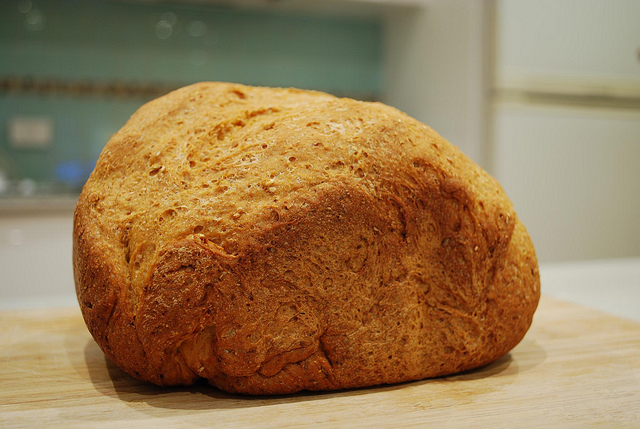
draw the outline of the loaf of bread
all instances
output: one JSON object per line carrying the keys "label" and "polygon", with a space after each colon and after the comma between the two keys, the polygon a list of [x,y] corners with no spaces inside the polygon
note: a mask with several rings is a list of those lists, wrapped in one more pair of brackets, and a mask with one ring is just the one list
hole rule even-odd
{"label": "loaf of bread", "polygon": [[77,296],[87,327],[108,358],[133,377],[160,385],[189,385],[203,378],[224,391],[254,394],[280,394],[308,390],[331,390],[401,382],[445,375],[483,366],[506,354],[523,338],[531,323],[540,295],[538,267],[532,243],[499,183],[431,129],[388,105],[356,101],[310,91],[250,87],[223,83],[200,83],[180,89],[143,105],[106,145],[78,201],[74,219],[74,267]]}

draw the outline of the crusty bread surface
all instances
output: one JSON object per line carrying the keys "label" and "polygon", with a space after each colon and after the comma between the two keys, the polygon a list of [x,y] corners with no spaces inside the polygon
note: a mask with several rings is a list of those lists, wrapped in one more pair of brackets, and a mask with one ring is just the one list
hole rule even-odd
{"label": "crusty bread surface", "polygon": [[485,365],[502,356],[519,343],[530,326],[540,293],[538,265],[531,241],[499,183],[430,128],[387,105],[337,98],[323,93],[290,89],[259,88],[227,83],[200,83],[183,88],[143,105],[105,147],[79,199],[74,218],[74,268],[77,296],[87,327],[108,358],[132,376],[161,385],[189,385],[203,378],[224,391],[254,394],[278,394],[309,390],[330,390],[401,382],[451,374]]}

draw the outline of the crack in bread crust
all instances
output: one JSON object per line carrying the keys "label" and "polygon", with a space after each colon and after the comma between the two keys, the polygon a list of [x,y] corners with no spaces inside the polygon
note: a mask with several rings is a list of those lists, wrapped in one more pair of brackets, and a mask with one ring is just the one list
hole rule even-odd
{"label": "crack in bread crust", "polygon": [[504,355],[521,340],[530,325],[539,297],[539,273],[531,241],[498,183],[428,127],[385,105],[341,99],[318,93],[209,83],[190,86],[143,106],[106,147],[79,200],[74,219],[74,269],[79,302],[89,330],[110,359],[133,376],[162,385],[190,384],[202,377],[223,390],[256,394],[271,394],[358,387],[445,375],[484,365]]}

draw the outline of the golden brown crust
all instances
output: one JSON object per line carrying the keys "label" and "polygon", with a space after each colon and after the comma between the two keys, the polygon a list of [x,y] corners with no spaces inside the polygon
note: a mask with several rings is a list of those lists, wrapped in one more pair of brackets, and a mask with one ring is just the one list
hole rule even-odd
{"label": "golden brown crust", "polygon": [[107,145],[75,208],[74,265],[79,302],[90,331],[107,356],[131,375],[160,385],[189,384],[202,377],[225,391],[266,394],[359,387],[449,374],[484,365],[505,354],[521,340],[531,323],[540,293],[536,258],[531,241],[498,183],[432,130],[392,108],[376,103],[364,103],[313,92],[204,82],[184,88],[143,106]]}

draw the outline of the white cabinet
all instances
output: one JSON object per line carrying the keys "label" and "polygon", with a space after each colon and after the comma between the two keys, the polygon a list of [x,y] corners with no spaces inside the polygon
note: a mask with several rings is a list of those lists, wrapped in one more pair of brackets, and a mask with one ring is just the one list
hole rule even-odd
{"label": "white cabinet", "polygon": [[624,257],[640,255],[640,111],[617,111],[590,108],[537,106],[505,103],[500,105],[495,113],[494,141],[495,159],[495,175],[513,201],[517,212],[532,237],[539,257],[543,261]]}
{"label": "white cabinet", "polygon": [[557,92],[625,96],[640,96],[640,0],[500,0],[497,4],[497,45],[496,56],[497,86],[503,88]]}
{"label": "white cabinet", "polygon": [[496,53],[491,150],[491,169],[513,200],[519,215],[531,233],[540,260],[549,261],[640,256],[640,62],[638,57],[640,45],[640,2],[636,0],[541,0],[535,1],[501,0],[496,3]]}
{"label": "white cabinet", "polygon": [[41,306],[72,305],[75,301],[72,260],[72,204],[67,208],[57,208],[45,215],[18,213],[0,213],[0,310],[10,308]]}

